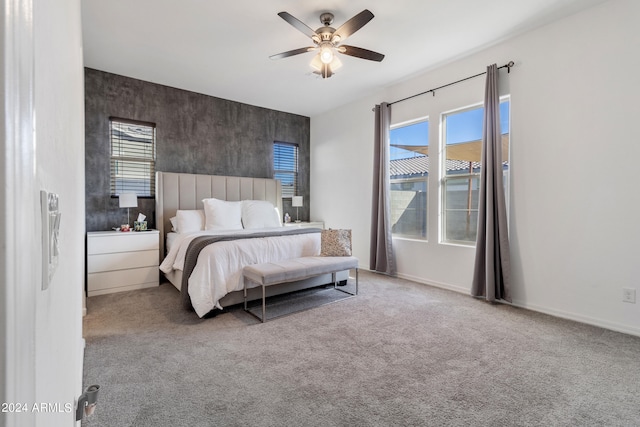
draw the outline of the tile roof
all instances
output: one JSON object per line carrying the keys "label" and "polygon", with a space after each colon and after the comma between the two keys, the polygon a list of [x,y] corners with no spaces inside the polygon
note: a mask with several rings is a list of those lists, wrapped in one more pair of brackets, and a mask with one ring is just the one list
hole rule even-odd
{"label": "tile roof", "polygon": [[[430,162],[429,156],[416,156],[402,159],[390,160],[390,178],[404,178],[428,175]],[[466,172],[469,168],[469,161],[453,160],[446,160],[446,167],[448,172]],[[480,162],[472,162],[474,172],[478,172],[480,166]]]}

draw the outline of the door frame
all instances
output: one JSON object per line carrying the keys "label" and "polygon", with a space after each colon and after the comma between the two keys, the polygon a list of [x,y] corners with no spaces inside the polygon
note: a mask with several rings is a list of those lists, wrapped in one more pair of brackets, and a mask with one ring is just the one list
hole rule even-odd
{"label": "door frame", "polygon": [[[3,184],[0,189],[0,221],[4,242],[0,247],[0,282],[5,283],[0,288],[0,340],[6,344],[0,353],[0,401],[10,403],[32,403],[36,401],[35,357],[36,291],[39,284],[40,262],[33,263],[31,254],[39,254],[41,244],[38,238],[40,227],[36,214],[40,207],[37,202],[35,131],[34,90],[34,55],[33,0],[2,0],[4,26],[0,34],[0,64],[2,71],[0,90],[2,94],[0,129],[3,135],[2,144],[3,159],[0,163],[0,172]],[[7,412],[0,419],[0,426],[35,425],[35,416],[30,410],[25,413]]]}

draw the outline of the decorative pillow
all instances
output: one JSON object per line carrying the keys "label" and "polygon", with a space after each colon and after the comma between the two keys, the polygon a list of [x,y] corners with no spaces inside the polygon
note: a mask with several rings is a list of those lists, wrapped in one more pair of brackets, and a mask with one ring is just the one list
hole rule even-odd
{"label": "decorative pillow", "polygon": [[178,230],[177,221],[177,217],[175,216],[173,217],[171,217],[170,220],[172,227],[171,231],[173,232],[177,232]]}
{"label": "decorative pillow", "polygon": [[176,219],[174,227],[175,231],[179,233],[184,233],[196,231],[200,231],[204,229],[205,221],[205,215],[203,210],[177,210],[176,215]]}
{"label": "decorative pillow", "polygon": [[206,221],[205,222],[205,230],[229,230],[242,229],[241,214],[241,207],[242,205],[240,201],[225,201],[213,198],[203,199],[204,209]]}
{"label": "decorative pillow", "polygon": [[321,231],[321,256],[352,256],[351,239],[351,229],[329,229]]}
{"label": "decorative pillow", "polygon": [[282,226],[279,213],[270,201],[252,200],[244,200],[242,203],[242,223],[245,229],[269,228]]}

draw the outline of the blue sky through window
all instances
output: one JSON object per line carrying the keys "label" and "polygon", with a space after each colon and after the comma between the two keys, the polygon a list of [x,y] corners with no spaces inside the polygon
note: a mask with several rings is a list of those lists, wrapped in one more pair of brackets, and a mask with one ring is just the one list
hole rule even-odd
{"label": "blue sky through window", "polygon": [[[475,109],[452,114],[447,117],[448,122],[446,139],[448,144],[453,144],[478,140],[482,139],[483,106]],[[428,120],[390,130],[390,136],[390,159],[393,160],[412,157],[420,155],[419,153],[394,147],[392,145],[399,145],[428,146],[429,124]],[[509,133],[509,101],[505,101],[500,103],[501,133]]]}
{"label": "blue sky through window", "polygon": [[[447,131],[446,138],[447,144],[455,144],[459,143],[479,140],[482,138],[483,118],[484,107],[481,107],[470,110],[453,114],[447,116]],[[500,103],[501,134],[509,132],[509,101]]]}
{"label": "blue sky through window", "polygon": [[390,156],[391,160],[413,157],[421,154],[415,152],[395,147],[392,145],[402,145],[423,146],[428,145],[429,127],[429,121],[424,121],[390,130],[390,145],[391,143]]}

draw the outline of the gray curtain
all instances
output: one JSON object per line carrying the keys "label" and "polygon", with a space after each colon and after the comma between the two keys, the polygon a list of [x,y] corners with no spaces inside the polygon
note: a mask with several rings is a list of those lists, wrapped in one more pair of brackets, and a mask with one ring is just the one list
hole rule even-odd
{"label": "gray curtain", "polygon": [[488,66],[485,91],[484,117],[481,161],[482,165],[480,182],[479,201],[478,227],[474,273],[471,294],[477,297],[483,297],[489,301],[501,300],[511,301],[510,280],[510,262],[506,207],[503,182],[501,131],[499,111],[500,102],[498,88],[498,71],[497,64]]}
{"label": "gray curtain", "polygon": [[392,237],[390,219],[390,197],[389,174],[389,135],[391,108],[389,104],[383,103],[375,107],[374,159],[373,172],[373,197],[371,232],[370,261],[370,270],[385,273],[394,276],[396,272],[392,244]]}

